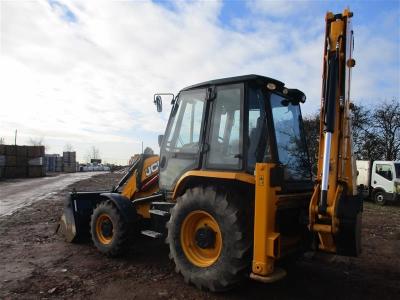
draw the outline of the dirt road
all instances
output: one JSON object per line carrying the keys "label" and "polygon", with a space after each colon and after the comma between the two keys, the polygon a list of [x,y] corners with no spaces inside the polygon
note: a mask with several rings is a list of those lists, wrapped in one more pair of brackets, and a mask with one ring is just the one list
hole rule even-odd
{"label": "dirt road", "polygon": [[65,188],[72,183],[86,179],[104,172],[80,172],[76,173],[62,174],[57,176],[27,179],[17,179],[4,181],[0,181],[0,216],[9,215],[22,207],[47,198]]}
{"label": "dirt road", "polygon": [[191,299],[379,299],[397,299],[400,294],[400,206],[379,207],[367,202],[364,209],[363,226],[363,254],[358,258],[345,258],[336,256],[308,255],[300,260],[295,268],[289,269],[289,275],[281,281],[273,284],[263,284],[249,280],[243,286],[228,293],[216,294],[201,291],[184,283],[182,277],[174,272],[174,267],[168,258],[168,248],[162,243],[143,238],[135,242],[126,256],[118,259],[109,259],[98,253],[91,243],[81,244],[68,244],[53,233],[61,212],[63,199],[72,188],[83,189],[101,189],[111,186],[116,179],[116,175],[101,175],[75,183],[64,190],[20,210],[10,216],[0,218],[0,299],[38,299],[42,298],[61,299]]}

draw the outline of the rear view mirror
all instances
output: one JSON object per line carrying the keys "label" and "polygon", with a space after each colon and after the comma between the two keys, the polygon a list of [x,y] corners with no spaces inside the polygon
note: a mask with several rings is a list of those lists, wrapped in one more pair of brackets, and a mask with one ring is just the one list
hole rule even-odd
{"label": "rear view mirror", "polygon": [[157,112],[162,112],[162,99],[161,95],[167,96],[171,96],[172,97],[172,101],[171,102],[175,99],[174,94],[170,93],[156,93],[158,94],[154,94],[154,99],[153,101],[157,108]]}
{"label": "rear view mirror", "polygon": [[160,95],[155,95],[154,101],[154,105],[155,104],[157,108],[157,112],[162,112],[162,99]]}

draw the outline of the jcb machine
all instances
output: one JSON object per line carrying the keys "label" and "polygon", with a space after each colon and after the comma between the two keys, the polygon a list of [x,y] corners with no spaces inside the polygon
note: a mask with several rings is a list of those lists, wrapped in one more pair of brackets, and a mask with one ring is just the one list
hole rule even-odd
{"label": "jcb machine", "polygon": [[[318,174],[313,182],[311,173],[300,108],[306,97],[300,90],[288,88],[280,81],[263,76],[251,75],[209,81],[184,88],[173,100],[169,121],[164,135],[159,137],[160,156],[141,155],[117,187],[105,192],[71,193],[61,223],[61,228],[69,242],[84,238],[89,232],[95,245],[101,252],[112,256],[120,254],[132,242],[131,238],[137,234],[166,239],[177,271],[189,282],[212,291],[221,291],[231,288],[247,277],[264,282],[274,282],[286,274],[279,262],[308,250],[323,251],[341,255],[356,256],[360,253],[360,234],[362,203],[356,194],[355,163],[352,152],[352,136],[350,120],[350,72],[355,63],[352,57],[353,37],[351,22],[352,13],[347,9],[341,14],[326,13],[326,22],[318,163]],[[154,96],[159,111],[162,107],[162,93]]]}

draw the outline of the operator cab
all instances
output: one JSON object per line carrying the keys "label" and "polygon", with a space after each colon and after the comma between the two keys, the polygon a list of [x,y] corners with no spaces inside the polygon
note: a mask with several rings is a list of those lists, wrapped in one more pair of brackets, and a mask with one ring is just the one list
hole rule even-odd
{"label": "operator cab", "polygon": [[[255,164],[259,162],[272,162],[282,166],[283,172],[282,184],[289,189],[304,190],[312,190],[310,164],[303,129],[301,112],[299,104],[305,102],[305,94],[298,90],[285,88],[282,82],[266,77],[255,75],[248,75],[210,81],[191,86],[184,89],[172,100],[173,105],[165,134],[160,140],[160,189],[168,191],[172,191],[179,178],[188,171],[194,170],[224,171],[254,174]],[[157,102],[161,103],[161,97],[157,95]]]}

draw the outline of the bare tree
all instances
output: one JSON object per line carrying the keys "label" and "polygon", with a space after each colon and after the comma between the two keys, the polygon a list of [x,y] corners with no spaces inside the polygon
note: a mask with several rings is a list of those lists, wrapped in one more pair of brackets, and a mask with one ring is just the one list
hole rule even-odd
{"label": "bare tree", "polygon": [[44,141],[44,138],[43,137],[40,137],[36,138],[30,138],[29,143],[31,144],[29,145],[36,146],[43,146],[44,144],[43,145]]}
{"label": "bare tree", "polygon": [[[393,160],[400,159],[400,102],[394,99],[390,102],[385,102],[376,107],[368,108],[362,105],[354,105],[351,112],[352,116],[353,150],[357,160]],[[314,143],[319,140],[319,113],[313,116],[304,118],[304,127],[308,144],[311,162],[313,166],[313,172],[316,172],[316,156],[318,152],[318,143]]]}
{"label": "bare tree", "polygon": [[66,152],[70,152],[74,151],[74,149],[72,145],[73,144],[67,143],[64,145],[64,151]]}
{"label": "bare tree", "polygon": [[363,160],[376,160],[383,159],[382,154],[384,150],[384,145],[382,142],[382,137],[377,133],[375,125],[373,120],[374,108],[368,109],[361,105],[354,105],[351,112],[352,116],[353,149],[356,159]]}
{"label": "bare tree", "polygon": [[317,165],[318,153],[319,149],[318,147],[319,143],[319,139],[320,117],[319,113],[309,116],[303,118],[303,123],[306,141],[307,143],[309,156],[313,175],[317,175]]}
{"label": "bare tree", "polygon": [[44,137],[37,137],[35,138],[30,138],[29,143],[30,145],[35,146],[44,146],[47,152],[50,148],[49,146],[45,144]]}
{"label": "bare tree", "polygon": [[373,124],[375,128],[377,134],[381,137],[381,141],[383,148],[383,159],[388,160],[395,160],[400,157],[400,101],[394,99],[390,102],[384,102],[381,106],[377,107],[372,116]]}
{"label": "bare tree", "polygon": [[92,158],[93,159],[99,159],[100,157],[100,152],[98,148],[94,146],[92,146],[89,150],[87,156],[87,161],[90,162]]}
{"label": "bare tree", "polygon": [[351,110],[352,122],[353,144],[353,150],[355,155],[357,159],[363,159],[362,155],[364,148],[365,136],[370,132],[371,126],[370,122],[371,116],[371,112],[361,105],[354,105]]}

